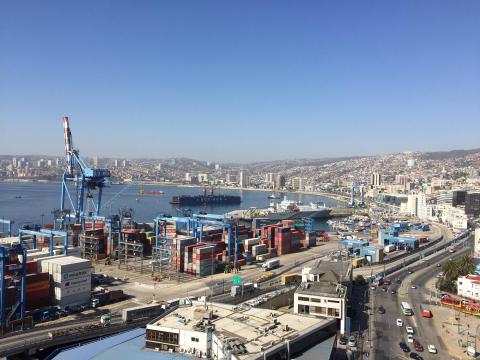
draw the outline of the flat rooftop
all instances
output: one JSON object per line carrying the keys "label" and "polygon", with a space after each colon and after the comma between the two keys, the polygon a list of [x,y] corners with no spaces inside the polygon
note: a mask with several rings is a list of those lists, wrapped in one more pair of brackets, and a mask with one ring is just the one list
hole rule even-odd
{"label": "flat rooftop", "polygon": [[212,313],[211,325],[214,325],[215,333],[225,343],[230,340],[236,340],[236,344],[246,348],[246,354],[237,354],[237,358],[246,358],[252,354],[259,353],[289,339],[295,338],[312,328],[320,328],[329,324],[332,321],[281,312],[273,310],[255,308],[245,309],[227,304],[211,303],[194,302],[188,307],[182,307],[153,323],[148,324],[148,328],[154,329],[158,327],[203,331],[199,326],[203,314]]}
{"label": "flat rooftop", "polygon": [[304,295],[323,296],[321,295],[343,298],[339,295],[345,295],[345,291],[339,293],[336,291],[337,287],[335,284],[319,281],[321,282],[310,282],[306,284],[303,284],[297,288],[296,293],[299,294]]}

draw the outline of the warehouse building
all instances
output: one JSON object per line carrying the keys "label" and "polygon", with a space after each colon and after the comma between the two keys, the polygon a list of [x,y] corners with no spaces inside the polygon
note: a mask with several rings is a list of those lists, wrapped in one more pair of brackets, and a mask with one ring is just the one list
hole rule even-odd
{"label": "warehouse building", "polygon": [[325,319],[321,321],[317,318],[285,313],[273,310],[247,307],[240,307],[217,303],[209,303],[193,301],[190,306],[177,307],[146,325],[145,347],[149,349],[182,353],[194,356],[222,360],[255,360],[279,358],[288,358],[303,351],[310,346],[314,345],[334,334],[336,327],[334,319]]}

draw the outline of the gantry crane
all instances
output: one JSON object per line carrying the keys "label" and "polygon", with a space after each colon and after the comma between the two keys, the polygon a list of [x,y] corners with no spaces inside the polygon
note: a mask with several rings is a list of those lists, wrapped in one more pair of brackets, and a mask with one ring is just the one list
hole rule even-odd
{"label": "gantry crane", "polygon": [[[110,171],[107,169],[97,169],[88,167],[79,155],[79,150],[73,148],[73,144],[68,117],[63,117],[66,164],[62,179],[61,202],[61,208],[60,210],[64,221],[66,214],[73,217],[78,224],[84,215],[95,216],[99,216],[103,188],[110,184]],[[92,211],[85,212],[85,198]],[[69,200],[70,212],[65,205],[65,196]],[[95,201],[93,191],[98,190],[97,200]],[[69,189],[69,183],[72,189]]]}

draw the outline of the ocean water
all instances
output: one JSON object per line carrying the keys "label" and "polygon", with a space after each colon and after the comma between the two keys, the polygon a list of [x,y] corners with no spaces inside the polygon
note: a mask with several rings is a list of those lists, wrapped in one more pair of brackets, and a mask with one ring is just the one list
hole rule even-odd
{"label": "ocean water", "polygon": [[[15,222],[14,229],[26,224],[32,224],[53,223],[53,209],[60,209],[61,183],[34,183],[0,182],[0,218],[9,219]],[[144,185],[144,191],[164,191],[165,195],[139,195],[139,185],[113,185],[104,189],[100,215],[107,216],[113,214],[117,214],[120,208],[130,208],[134,210],[134,219],[138,222],[146,222],[151,221],[160,214],[180,215],[178,207],[170,204],[171,197],[175,195],[196,195],[204,193],[202,188],[169,186]],[[228,189],[216,189],[214,193],[237,195],[242,196],[242,203],[238,205],[204,206],[200,207],[190,207],[194,212],[203,211],[210,213],[220,214],[237,209],[247,209],[251,207],[263,208],[269,205],[268,195],[272,193],[268,191],[255,191]],[[286,193],[288,199],[301,200],[306,204],[313,202],[322,201],[328,206],[335,207],[340,204],[335,200],[315,195],[305,194]],[[323,221],[317,221],[316,228],[328,230],[328,225]],[[0,224],[0,232],[2,232],[2,224]]]}

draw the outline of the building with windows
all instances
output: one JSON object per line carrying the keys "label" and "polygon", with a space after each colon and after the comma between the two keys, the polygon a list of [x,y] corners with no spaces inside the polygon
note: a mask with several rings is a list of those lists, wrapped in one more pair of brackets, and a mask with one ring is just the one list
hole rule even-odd
{"label": "building with windows", "polygon": [[314,317],[309,317],[267,309],[231,305],[216,303],[208,303],[201,301],[193,301],[189,304],[173,308],[158,318],[147,324],[145,338],[145,347],[153,350],[182,353],[195,357],[222,360],[260,360],[278,358],[290,358],[307,348],[329,337],[335,333],[336,328],[335,319],[326,319],[320,320]]}
{"label": "building with windows", "polygon": [[301,191],[305,189],[305,179],[300,177],[296,177],[292,179],[292,187],[294,190],[298,190]]}
{"label": "building with windows", "polygon": [[285,176],[281,174],[276,174],[275,179],[275,190],[278,191],[284,188],[285,188],[286,182]]}
{"label": "building with windows", "polygon": [[242,188],[247,187],[250,185],[249,182],[249,177],[245,170],[240,170],[239,175],[239,186]]}
{"label": "building with windows", "polygon": [[350,291],[350,287],[352,276],[352,267],[351,262],[342,262],[322,261],[314,267],[305,267],[302,271],[302,282],[294,294],[294,313],[299,314],[308,315],[323,319],[335,319],[341,334],[345,334],[346,330],[347,310],[347,299]]}
{"label": "building with windows", "polygon": [[377,173],[373,173],[371,176],[370,180],[370,184],[373,186],[378,186],[382,185],[382,178],[381,174]]}
{"label": "building with windows", "polygon": [[480,214],[480,192],[469,192],[466,194],[465,203],[465,212],[467,215],[474,216],[479,216]]}
{"label": "building with windows", "polygon": [[466,276],[462,276],[458,278],[457,283],[457,295],[474,300],[479,301],[480,299],[480,275],[468,275]]}

